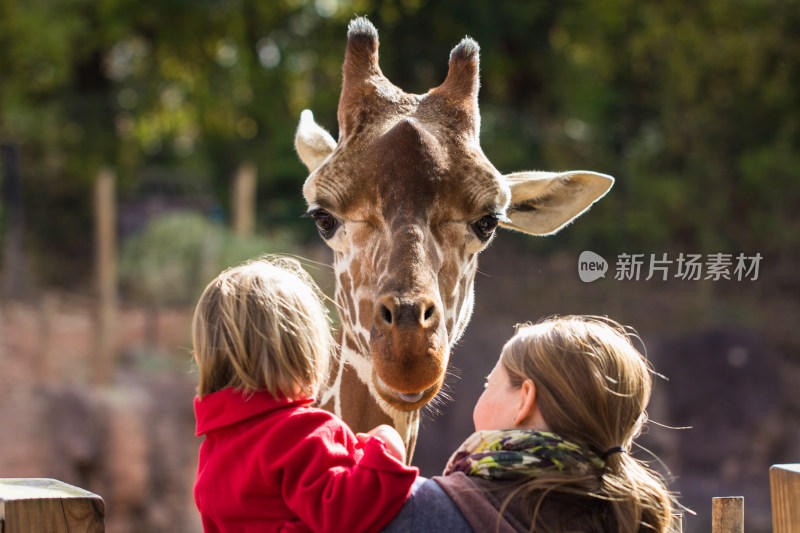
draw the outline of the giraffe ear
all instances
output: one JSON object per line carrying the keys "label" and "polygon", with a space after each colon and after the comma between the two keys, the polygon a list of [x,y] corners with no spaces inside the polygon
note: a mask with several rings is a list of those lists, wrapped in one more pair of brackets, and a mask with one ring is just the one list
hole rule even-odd
{"label": "giraffe ear", "polygon": [[301,113],[299,125],[295,137],[295,147],[301,160],[307,167],[311,173],[332,153],[336,146],[336,142],[329,133],[315,122],[311,111],[307,109]]}
{"label": "giraffe ear", "polygon": [[614,183],[614,178],[604,174],[586,171],[569,171],[561,173],[541,172],[523,172],[506,175],[505,179],[511,190],[512,198],[507,212],[508,222],[501,222],[501,226],[534,235],[549,235],[555,233],[589,209],[590,206],[605,195]]}

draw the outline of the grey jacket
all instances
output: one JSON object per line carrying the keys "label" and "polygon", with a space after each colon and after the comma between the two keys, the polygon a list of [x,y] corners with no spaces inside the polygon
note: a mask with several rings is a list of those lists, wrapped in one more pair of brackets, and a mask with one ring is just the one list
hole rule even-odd
{"label": "grey jacket", "polygon": [[[438,476],[431,479],[419,478],[412,489],[412,493],[397,516],[383,531],[389,533],[526,533],[530,531],[530,524],[518,498],[513,499],[501,515],[500,510],[516,485],[467,476],[459,471],[447,476]],[[544,502],[540,511],[540,518],[554,531],[577,531],[589,533],[603,533],[617,529],[609,521],[608,507],[605,502],[591,498],[568,494],[551,493]]]}
{"label": "grey jacket", "polygon": [[[536,494],[533,500],[513,497],[504,510],[502,505],[519,485],[513,482],[498,481],[468,476],[459,471],[447,476],[433,478],[456,505],[475,532],[483,533],[502,533],[529,532],[531,525],[529,515],[530,509],[522,506],[537,506]],[[616,522],[608,502],[595,498],[561,492],[550,492],[541,503],[538,521],[547,525],[549,531],[595,533],[604,533],[617,530]]]}

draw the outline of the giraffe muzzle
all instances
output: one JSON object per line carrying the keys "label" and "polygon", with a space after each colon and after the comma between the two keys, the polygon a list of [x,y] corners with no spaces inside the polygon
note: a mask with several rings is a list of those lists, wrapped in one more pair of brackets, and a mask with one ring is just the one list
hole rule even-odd
{"label": "giraffe muzzle", "polygon": [[373,326],[370,337],[370,347],[374,369],[373,381],[378,392],[384,400],[400,410],[411,410],[419,408],[435,396],[443,382],[449,354],[446,331],[442,319],[441,305],[433,298],[423,295],[400,295],[392,293],[378,298],[374,305]]}

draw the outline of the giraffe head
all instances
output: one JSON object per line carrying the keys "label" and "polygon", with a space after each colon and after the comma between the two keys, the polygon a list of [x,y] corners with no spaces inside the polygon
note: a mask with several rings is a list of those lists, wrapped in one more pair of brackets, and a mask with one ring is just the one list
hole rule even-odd
{"label": "giraffe head", "polygon": [[343,70],[343,84],[338,110],[339,142],[314,122],[311,111],[303,111],[296,137],[297,151],[310,172],[302,190],[321,236],[333,250],[337,284],[336,297],[343,325],[342,351],[372,392],[385,403],[399,410],[416,410],[435,396],[443,383],[451,346],[462,334],[472,312],[477,256],[493,238],[498,225],[536,235],[553,234],[605,194],[613,182],[611,177],[589,172],[544,173],[531,171],[503,176],[484,155],[479,143],[479,45],[466,37],[451,51],[448,75],[442,84],[423,95],[407,94],[395,86],[382,74],[378,64],[378,33],[365,17],[351,21]]}

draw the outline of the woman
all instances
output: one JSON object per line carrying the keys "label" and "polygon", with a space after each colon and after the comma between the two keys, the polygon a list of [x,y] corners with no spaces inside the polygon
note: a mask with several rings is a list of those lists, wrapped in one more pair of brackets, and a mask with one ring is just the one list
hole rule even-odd
{"label": "woman", "polygon": [[652,390],[651,371],[647,361],[635,348],[626,329],[610,320],[574,316],[546,320],[538,324],[522,326],[504,347],[472,414],[476,430],[451,457],[443,476],[417,481],[414,492],[396,518],[384,531],[392,533],[407,531],[522,531],[665,532],[672,527],[673,498],[661,478],[628,453],[647,420],[645,409]]}

